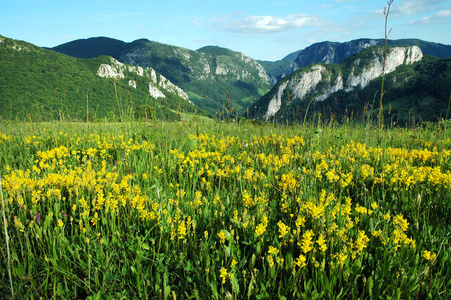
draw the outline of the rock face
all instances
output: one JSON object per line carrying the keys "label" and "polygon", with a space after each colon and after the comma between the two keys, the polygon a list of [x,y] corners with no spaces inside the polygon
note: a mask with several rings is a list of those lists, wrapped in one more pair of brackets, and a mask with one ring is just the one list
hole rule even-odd
{"label": "rock face", "polygon": [[[342,64],[337,68],[328,67],[324,65],[315,65],[301,69],[280,81],[273,92],[273,95],[268,104],[265,116],[266,120],[275,115],[279,110],[282,104],[282,97],[288,88],[291,98],[303,100],[307,94],[316,94],[316,100],[321,101],[326,99],[332,94],[340,90],[350,91],[357,87],[364,88],[371,81],[382,75],[384,60],[383,48],[376,47],[369,49],[360,55],[353,56]],[[411,47],[398,47],[390,48],[387,54],[385,65],[385,73],[393,72],[399,66],[405,64],[411,64],[421,60],[423,56],[421,49],[415,45]],[[316,88],[321,82],[321,89]]]}
{"label": "rock face", "polygon": [[[101,64],[97,72],[97,75],[104,78],[125,79],[127,74],[133,74],[141,77],[145,77],[149,79],[149,85],[148,89],[151,96],[155,98],[164,98],[165,94],[161,91],[164,90],[177,95],[181,98],[192,103],[189,99],[188,95],[180,88],[172,83],[166,78],[160,74],[157,74],[154,69],[149,67],[144,69],[143,67],[126,65],[111,57],[111,64]],[[137,84],[135,80],[130,79],[128,82],[131,87],[137,88]]]}
{"label": "rock face", "polygon": [[283,77],[299,69],[309,65],[321,63],[329,64],[332,63],[340,63],[350,56],[361,51],[362,50],[372,46],[378,45],[379,41],[378,40],[364,39],[360,39],[343,43],[331,42],[326,41],[326,42],[315,43],[301,51],[295,61],[291,64],[282,77]]}
{"label": "rock face", "polygon": [[[373,59],[368,66],[363,66],[364,68],[363,72],[359,74],[355,74],[354,67],[346,82],[345,91],[351,91],[354,87],[359,86],[363,89],[372,80],[382,75],[383,67],[383,57],[375,53],[374,54]],[[386,58],[385,74],[392,72],[398,67],[403,64],[411,64],[422,59],[423,55],[420,48],[416,46],[410,47],[396,47],[391,49]],[[362,60],[358,60],[354,63],[358,66]]]}

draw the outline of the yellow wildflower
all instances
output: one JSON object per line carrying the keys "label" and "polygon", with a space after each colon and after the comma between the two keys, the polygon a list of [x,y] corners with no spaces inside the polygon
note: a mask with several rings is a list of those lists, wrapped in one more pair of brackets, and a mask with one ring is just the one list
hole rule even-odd
{"label": "yellow wildflower", "polygon": [[430,261],[431,260],[435,260],[437,255],[435,253],[425,250],[423,252],[423,256],[426,260]]}
{"label": "yellow wildflower", "polygon": [[279,251],[276,247],[270,246],[269,247],[268,253],[271,254],[277,255],[279,252]]}
{"label": "yellow wildflower", "polygon": [[286,225],[281,221],[280,220],[277,224],[279,228],[279,236],[277,237],[282,238],[291,230],[289,229],[291,228]]}
{"label": "yellow wildflower", "polygon": [[307,253],[313,249],[312,244],[312,239],[314,235],[313,231],[311,230],[309,230],[304,233],[303,238],[301,244],[301,248],[304,253]]}
{"label": "yellow wildflower", "polygon": [[304,255],[300,254],[298,258],[294,261],[292,262],[299,267],[302,267],[306,266],[306,257]]}
{"label": "yellow wildflower", "polygon": [[217,234],[219,238],[221,243],[224,243],[226,238],[226,236],[224,232],[222,231],[218,232]]}
{"label": "yellow wildflower", "polygon": [[316,242],[318,245],[321,251],[324,252],[328,249],[327,248],[326,242],[324,238],[323,234],[321,234]]}
{"label": "yellow wildflower", "polygon": [[236,259],[233,259],[231,263],[230,269],[231,268],[233,268],[238,262],[237,263]]}
{"label": "yellow wildflower", "polygon": [[220,277],[222,280],[222,284],[225,284],[226,282],[228,273],[226,268],[221,268],[220,271]]}

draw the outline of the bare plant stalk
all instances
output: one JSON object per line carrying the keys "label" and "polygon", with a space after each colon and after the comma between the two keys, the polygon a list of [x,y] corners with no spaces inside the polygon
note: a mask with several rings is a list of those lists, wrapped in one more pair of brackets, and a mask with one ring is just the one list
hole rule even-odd
{"label": "bare plant stalk", "polygon": [[86,120],[87,124],[89,122],[88,117],[89,113],[88,98],[88,91],[86,91],[86,103],[87,107],[86,112]]}
{"label": "bare plant stalk", "polygon": [[387,26],[389,13],[391,5],[393,2],[393,0],[388,0],[387,5],[384,9],[385,23],[385,38],[384,55],[383,62],[382,79],[381,92],[380,103],[378,121],[378,125],[379,129],[381,129],[383,124],[383,104],[384,88],[385,70],[387,51],[387,45],[388,35],[390,34],[391,30],[391,28],[387,33]]}
{"label": "bare plant stalk", "polygon": [[451,103],[451,94],[450,94],[448,106],[446,115],[445,120],[445,129],[447,129],[446,124],[447,124],[448,116],[449,111]]}
{"label": "bare plant stalk", "polygon": [[118,78],[113,79],[113,83],[115,88],[115,94],[118,106],[119,112],[119,116],[122,122],[122,112],[118,96],[117,89],[117,82],[115,81],[119,80],[119,76]]}
{"label": "bare plant stalk", "polygon": [[4,225],[5,236],[7,249],[8,265],[8,272],[10,281],[10,285],[12,297],[13,300],[14,298],[14,294],[12,278],[11,271],[10,255],[9,246],[9,237],[7,231],[6,218],[5,214],[5,210],[6,210],[3,197],[2,186],[2,179],[0,175],[0,193],[2,200],[3,219]]}

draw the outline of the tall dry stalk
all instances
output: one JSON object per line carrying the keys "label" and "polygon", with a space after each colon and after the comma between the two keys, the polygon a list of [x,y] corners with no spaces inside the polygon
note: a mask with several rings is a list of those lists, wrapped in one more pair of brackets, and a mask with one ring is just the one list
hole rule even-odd
{"label": "tall dry stalk", "polygon": [[393,0],[388,0],[387,5],[384,9],[385,23],[385,44],[384,49],[383,66],[382,75],[381,94],[379,107],[378,124],[378,128],[381,129],[383,125],[383,106],[384,86],[385,74],[385,70],[387,51],[387,45],[388,35],[390,34],[391,30],[387,31],[388,19],[390,9],[391,5],[393,2]]}
{"label": "tall dry stalk", "polygon": [[7,231],[6,219],[5,212],[6,208],[4,202],[2,188],[2,178],[0,175],[0,193],[2,201],[3,220],[4,224],[5,237],[7,249],[8,270],[8,272],[10,281],[10,285],[12,297],[13,300],[14,298],[14,292],[12,279],[11,270],[10,254],[9,245],[9,237]]}

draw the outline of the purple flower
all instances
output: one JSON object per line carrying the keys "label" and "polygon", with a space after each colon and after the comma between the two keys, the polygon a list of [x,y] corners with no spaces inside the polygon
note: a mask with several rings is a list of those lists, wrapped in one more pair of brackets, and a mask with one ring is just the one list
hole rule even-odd
{"label": "purple flower", "polygon": [[40,214],[41,213],[37,212],[35,217],[36,219],[36,221],[39,225],[40,221],[41,217],[40,218]]}

